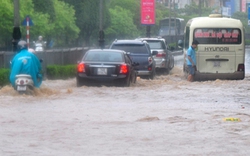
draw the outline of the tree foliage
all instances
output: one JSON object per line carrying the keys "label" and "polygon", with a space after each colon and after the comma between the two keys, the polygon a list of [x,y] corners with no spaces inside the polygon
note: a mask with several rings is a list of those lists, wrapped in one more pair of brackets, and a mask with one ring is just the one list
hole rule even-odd
{"label": "tree foliage", "polygon": [[238,12],[234,13],[235,14],[231,17],[233,18],[241,20],[241,21],[245,28],[246,33],[250,33],[250,27],[248,25],[248,19],[247,21],[248,17],[248,14],[244,12]]}
{"label": "tree foliage", "polygon": [[[53,37],[56,41],[59,46],[67,44],[78,37],[79,32],[79,28],[75,25],[75,11],[73,7],[61,1],[57,0],[35,1],[37,0],[27,0],[23,1],[19,1],[20,26],[22,34],[22,39],[26,40],[27,29],[27,25],[22,25],[23,21],[28,14],[31,19],[34,25],[29,27],[29,34],[31,40],[36,40],[39,35],[44,36],[47,41]],[[1,32],[0,39],[0,47],[7,47],[10,51],[12,37],[11,36],[13,30],[14,22],[14,7],[13,0],[0,0],[0,34]]]}
{"label": "tree foliage", "polygon": [[204,4],[203,6],[202,4],[200,9],[198,4],[197,6],[195,2],[193,2],[189,5],[186,5],[183,9],[179,9],[178,12],[178,16],[185,19],[186,23],[189,19],[196,17],[199,17],[200,12],[201,14],[201,16],[207,16],[212,13],[213,8],[205,7],[204,8]]}
{"label": "tree foliage", "polygon": [[124,9],[119,6],[116,6],[114,9],[110,8],[109,10],[111,18],[111,26],[106,29],[107,36],[112,40],[115,39],[128,38],[126,39],[133,37],[137,37],[138,35],[137,29],[135,24],[133,23],[133,19],[131,18],[132,14],[129,10]]}
{"label": "tree foliage", "polygon": [[54,1],[52,0],[34,0],[32,1],[34,5],[34,9],[36,12],[40,12],[46,14],[47,12],[50,16],[50,19],[53,21],[55,19],[56,13],[55,15]]}
{"label": "tree foliage", "polygon": [[[140,0],[103,0],[103,10],[102,14],[103,18],[103,24],[100,23],[100,0],[20,0],[20,21],[21,23],[28,14],[35,25],[30,27],[30,40],[37,40],[38,35],[42,35],[47,42],[53,39],[55,42],[57,47],[82,46],[90,46],[94,44],[98,45],[99,33],[102,25],[105,35],[105,45],[117,38],[133,38],[146,35],[146,26],[141,24]],[[186,22],[193,17],[198,17],[200,12],[202,16],[208,16],[214,8],[204,7],[208,1],[201,0],[202,3],[201,7],[202,13],[200,10],[199,5],[192,3],[184,8],[176,10],[169,10],[169,8],[162,4],[156,3],[156,21],[155,25],[151,25],[151,36],[155,36],[158,35],[159,27],[159,21],[164,18],[169,17],[169,15],[177,17],[184,18]],[[13,0],[0,0],[0,47],[10,47],[11,45],[12,34],[14,23],[14,9]],[[246,28],[246,32],[250,32],[247,23],[247,13],[234,13],[233,18],[240,19]],[[26,26],[21,25],[20,23],[22,35],[22,39],[26,39]]]}
{"label": "tree foliage", "polygon": [[[75,1],[69,0],[63,0],[73,6],[76,12],[76,25],[80,28],[79,37],[77,41],[80,45],[85,44],[83,45],[89,46],[93,44],[91,42],[95,43],[98,42],[98,38],[100,26],[100,0],[73,0]],[[105,0],[103,0],[103,14],[102,12],[103,17],[103,21],[102,25],[104,29],[109,26],[110,22],[109,11],[108,13],[107,4],[108,2]]]}
{"label": "tree foliage", "polygon": [[10,0],[0,0],[0,33],[0,46],[2,47],[6,47],[10,45],[11,41],[11,35],[13,27],[13,20],[14,22],[13,15],[14,14],[13,7],[13,2]]}

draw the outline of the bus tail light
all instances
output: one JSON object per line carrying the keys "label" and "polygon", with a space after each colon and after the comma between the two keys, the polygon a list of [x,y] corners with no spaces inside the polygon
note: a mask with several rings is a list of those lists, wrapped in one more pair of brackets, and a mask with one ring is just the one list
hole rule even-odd
{"label": "bus tail light", "polygon": [[245,69],[245,68],[244,64],[238,64],[238,68],[237,71],[244,71]]}
{"label": "bus tail light", "polygon": [[85,72],[85,65],[83,63],[79,63],[77,67],[77,71],[80,73],[81,72]]}
{"label": "bus tail light", "polygon": [[123,74],[127,74],[128,72],[128,66],[126,64],[122,64],[120,67],[120,73]]}

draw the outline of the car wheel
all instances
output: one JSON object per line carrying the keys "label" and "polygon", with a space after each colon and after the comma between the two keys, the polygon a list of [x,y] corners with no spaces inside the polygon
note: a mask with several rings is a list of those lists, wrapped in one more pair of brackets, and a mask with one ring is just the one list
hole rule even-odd
{"label": "car wheel", "polygon": [[76,79],[76,86],[79,87],[83,86],[84,84],[83,79],[81,79],[81,78],[77,76]]}
{"label": "car wheel", "polygon": [[169,71],[170,70],[174,68],[174,56],[171,56],[169,67]]}
{"label": "car wheel", "polygon": [[127,80],[126,78],[123,86],[125,87],[129,87],[131,84],[131,78],[128,78]]}
{"label": "car wheel", "polygon": [[124,78],[126,79],[118,80],[117,81],[116,85],[117,83],[117,86],[125,87],[129,87],[131,84],[131,79],[129,78]]}
{"label": "car wheel", "polygon": [[154,69],[151,74],[151,76],[150,74],[148,78],[153,80],[155,77],[156,73],[155,69]]}
{"label": "car wheel", "polygon": [[164,70],[163,68],[163,74],[169,74],[169,70],[170,72],[169,68],[165,68]]}
{"label": "car wheel", "polygon": [[131,83],[136,83],[137,75],[135,72],[134,75],[131,75]]}

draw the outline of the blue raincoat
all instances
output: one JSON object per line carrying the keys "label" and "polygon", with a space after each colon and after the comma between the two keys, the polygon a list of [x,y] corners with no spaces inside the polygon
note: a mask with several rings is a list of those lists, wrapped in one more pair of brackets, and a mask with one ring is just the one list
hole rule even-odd
{"label": "blue raincoat", "polygon": [[35,87],[39,88],[42,82],[42,76],[40,73],[41,69],[41,65],[39,60],[36,56],[36,55],[30,52],[26,49],[22,49],[19,53],[16,54],[12,60],[11,69],[11,73],[9,78],[11,83],[14,88],[15,84],[15,76],[19,74],[27,74],[31,76]]}

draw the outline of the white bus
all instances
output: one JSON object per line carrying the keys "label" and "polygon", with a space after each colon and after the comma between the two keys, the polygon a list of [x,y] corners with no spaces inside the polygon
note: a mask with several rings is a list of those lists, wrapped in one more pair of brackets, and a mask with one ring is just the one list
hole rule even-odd
{"label": "white bus", "polygon": [[189,72],[186,63],[186,53],[188,48],[190,47],[193,40],[197,40],[199,42],[198,47],[196,51],[196,62],[197,70],[194,79],[197,80],[205,80],[226,79],[230,79],[235,80],[244,79],[245,75],[245,67],[244,63],[245,59],[245,46],[244,31],[244,27],[240,20],[224,17],[219,14],[213,14],[208,17],[199,17],[191,19],[186,24],[184,32],[184,42],[179,40],[179,46],[182,46],[184,51],[184,64],[183,68],[184,72]]}

